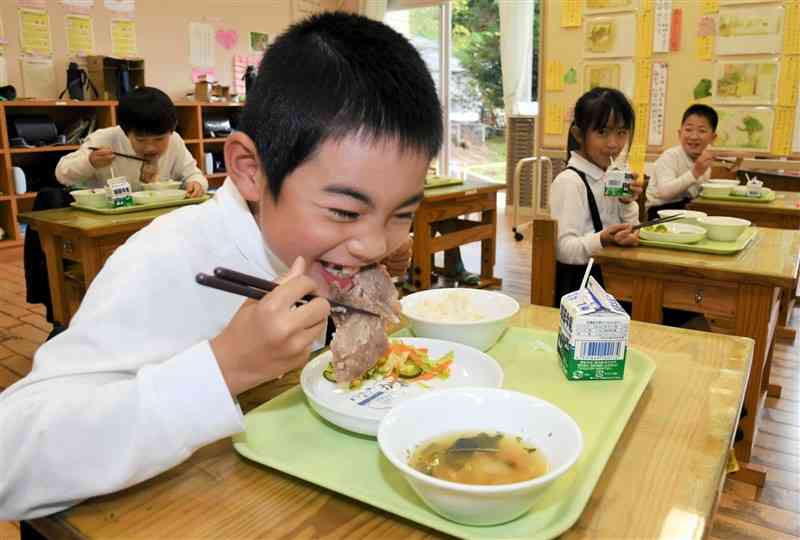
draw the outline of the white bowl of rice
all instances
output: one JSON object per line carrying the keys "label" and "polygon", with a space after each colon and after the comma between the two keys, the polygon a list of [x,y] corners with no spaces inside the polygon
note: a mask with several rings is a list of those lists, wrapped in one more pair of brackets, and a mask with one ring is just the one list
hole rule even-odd
{"label": "white bowl of rice", "polygon": [[519,310],[519,303],[507,295],[494,291],[460,288],[444,288],[416,292],[401,299],[402,313],[408,320],[414,336],[446,340],[468,345],[483,351],[489,349],[501,336],[508,326],[510,320]]}

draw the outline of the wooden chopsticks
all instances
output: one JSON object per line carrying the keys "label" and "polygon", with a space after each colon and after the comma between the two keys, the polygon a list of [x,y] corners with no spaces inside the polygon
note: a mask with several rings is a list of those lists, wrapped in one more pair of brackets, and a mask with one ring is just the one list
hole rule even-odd
{"label": "wooden chopsticks", "polygon": [[[222,267],[216,267],[213,275],[202,273],[196,274],[196,282],[204,286],[258,300],[277,287],[276,283]],[[364,309],[333,301],[328,299],[332,311],[340,313],[350,312],[379,317],[379,315]],[[303,297],[298,305],[309,302],[316,298],[316,295],[308,294]]]}
{"label": "wooden chopsticks", "polygon": [[[138,156],[122,153],[112,151],[113,154],[117,156],[122,157],[147,163],[150,162],[146,159]],[[91,150],[96,151],[103,149],[96,147],[87,147]]]}
{"label": "wooden chopsticks", "polygon": [[631,228],[632,231],[637,230],[641,228],[659,224],[675,221],[684,217],[682,214],[675,214],[677,215],[669,216],[664,218],[660,218],[652,220],[636,225]]}

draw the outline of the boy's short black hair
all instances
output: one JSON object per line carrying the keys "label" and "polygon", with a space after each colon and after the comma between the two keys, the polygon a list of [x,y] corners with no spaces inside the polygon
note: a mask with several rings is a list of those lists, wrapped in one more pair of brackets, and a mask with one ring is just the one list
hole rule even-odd
{"label": "boy's short black hair", "polygon": [[712,107],[702,104],[694,104],[687,108],[682,117],[681,126],[683,125],[690,116],[699,116],[705,118],[709,123],[715,133],[718,125],[718,114]]}
{"label": "boy's short black hair", "polygon": [[[621,122],[624,128],[630,130],[629,140],[633,140],[633,135],[635,127],[635,112],[630,102],[622,92],[614,88],[595,87],[581,96],[576,103],[574,110],[572,126],[578,129],[584,142],[589,131],[598,131],[606,127],[612,115],[617,122]],[[571,152],[580,149],[580,144],[570,128],[568,136],[567,151],[567,162]]]}
{"label": "boy's short black hair", "polygon": [[398,141],[404,151],[422,152],[431,159],[438,154],[442,141],[441,107],[431,75],[417,50],[403,36],[384,24],[358,15],[340,12],[329,12],[313,16],[292,26],[271,45],[262,59],[256,80],[247,97],[247,102],[240,121],[240,129],[254,141],[267,176],[270,193],[277,200],[285,178],[312,155],[328,139],[340,139],[356,134],[372,141],[391,139]]}
{"label": "boy's short black hair", "polygon": [[177,123],[177,118],[175,106],[169,96],[159,89],[151,87],[139,87],[122,97],[119,101],[117,113],[118,123],[126,134],[132,132],[142,135],[162,135],[175,130]]}

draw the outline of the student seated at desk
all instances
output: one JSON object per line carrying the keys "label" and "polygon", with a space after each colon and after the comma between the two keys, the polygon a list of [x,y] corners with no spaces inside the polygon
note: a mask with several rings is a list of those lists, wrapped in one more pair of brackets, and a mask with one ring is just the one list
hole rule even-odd
{"label": "student seated at desk", "polygon": [[[119,126],[101,129],[91,133],[78,150],[61,158],[55,172],[58,181],[65,185],[86,184],[91,188],[104,187],[107,180],[113,176],[125,176],[134,192],[144,189],[141,184],[166,180],[180,181],[190,197],[200,197],[207,191],[208,183],[179,134],[175,131],[177,124],[176,108],[170,98],[158,88],[140,87],[120,99],[117,112]],[[115,155],[114,152],[144,157],[145,162]]]}
{"label": "student seated at desk", "polygon": [[[555,307],[559,306],[562,295],[578,289],[589,259],[603,247],[613,244],[626,246],[638,244],[638,232],[631,232],[631,226],[639,223],[637,198],[643,188],[636,184],[631,186],[633,194],[622,199],[604,196],[605,172],[614,157],[618,156],[632,137],[635,121],[634,110],[625,96],[618,90],[598,87],[584,94],[575,105],[574,119],[569,131],[567,168],[554,179],[550,193],[550,216],[558,222]],[[602,284],[602,275],[599,266],[595,264],[590,273]]]}
{"label": "student seated at desk", "polygon": [[712,162],[714,157],[710,147],[717,135],[718,115],[712,107],[701,104],[693,104],[683,114],[681,126],[678,132],[680,144],[667,150],[656,160],[654,173],[646,191],[646,205],[649,219],[657,219],[659,210],[685,208],[689,201],[699,194],[700,185],[710,179]]}
{"label": "student seated at desk", "polygon": [[[321,347],[330,306],[326,298],[334,281],[346,286],[351,274],[400,253],[408,267],[408,239],[413,216],[422,199],[426,168],[442,144],[441,108],[433,80],[419,53],[403,36],[382,23],[358,15],[326,12],[292,25],[265,53],[241,118],[240,130],[227,137],[224,149],[228,178],[211,201],[175,210],[154,220],[114,252],[92,283],[68,329],[37,349],[32,372],[0,395],[0,519],[27,519],[54,513],[90,497],[114,492],[155,476],[186,460],[199,448],[244,430],[244,420],[236,400],[240,393],[306,365],[311,349]],[[196,284],[195,275],[222,266],[272,281],[284,276],[279,287],[257,302]],[[321,296],[296,308],[296,303],[309,292]]]}

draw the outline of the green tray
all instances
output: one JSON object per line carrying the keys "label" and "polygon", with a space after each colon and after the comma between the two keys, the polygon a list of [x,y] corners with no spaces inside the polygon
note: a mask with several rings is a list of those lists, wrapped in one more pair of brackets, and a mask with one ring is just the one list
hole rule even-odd
{"label": "green tray", "polygon": [[426,179],[424,189],[431,189],[445,187],[455,185],[463,184],[464,180],[456,178],[439,177],[433,180]]}
{"label": "green tray", "polygon": [[641,246],[665,248],[685,251],[724,255],[731,255],[740,252],[748,246],[757,233],[756,227],[748,227],[739,237],[736,241],[730,242],[723,242],[710,240],[706,238],[694,244],[690,244],[662,241],[646,240],[640,238],[639,243]]}
{"label": "green tray", "polygon": [[757,198],[753,198],[740,195],[735,195],[730,193],[725,195],[708,195],[701,193],[699,197],[702,199],[713,200],[718,200],[734,202],[757,203],[768,203],[776,200],[776,194],[774,190],[769,190],[767,191],[762,191],[761,197]]}
{"label": "green tray", "polygon": [[206,201],[210,198],[207,194],[202,197],[172,201],[161,202],[114,208],[100,208],[81,205],[76,202],[71,203],[72,207],[80,210],[107,215],[116,215],[155,209],[182,206],[201,203]]}
{"label": "green tray", "polygon": [[442,532],[466,539],[549,539],[561,534],[578,520],[632,412],[655,370],[654,361],[638,351],[629,350],[624,377],[622,381],[568,381],[562,373],[555,347],[556,333],[512,327],[488,353],[500,363],[505,373],[504,387],[534,395],[554,403],[570,415],[580,426],[584,439],[584,451],[573,468],[553,484],[526,515],[512,522],[492,527],[471,527],[449,521],[434,513],[414,493],[401,474],[382,455],[375,439],[351,434],[325,422],[310,409],[300,388],[296,386],[245,415],[246,431],[233,437],[235,450],[247,458]]}

